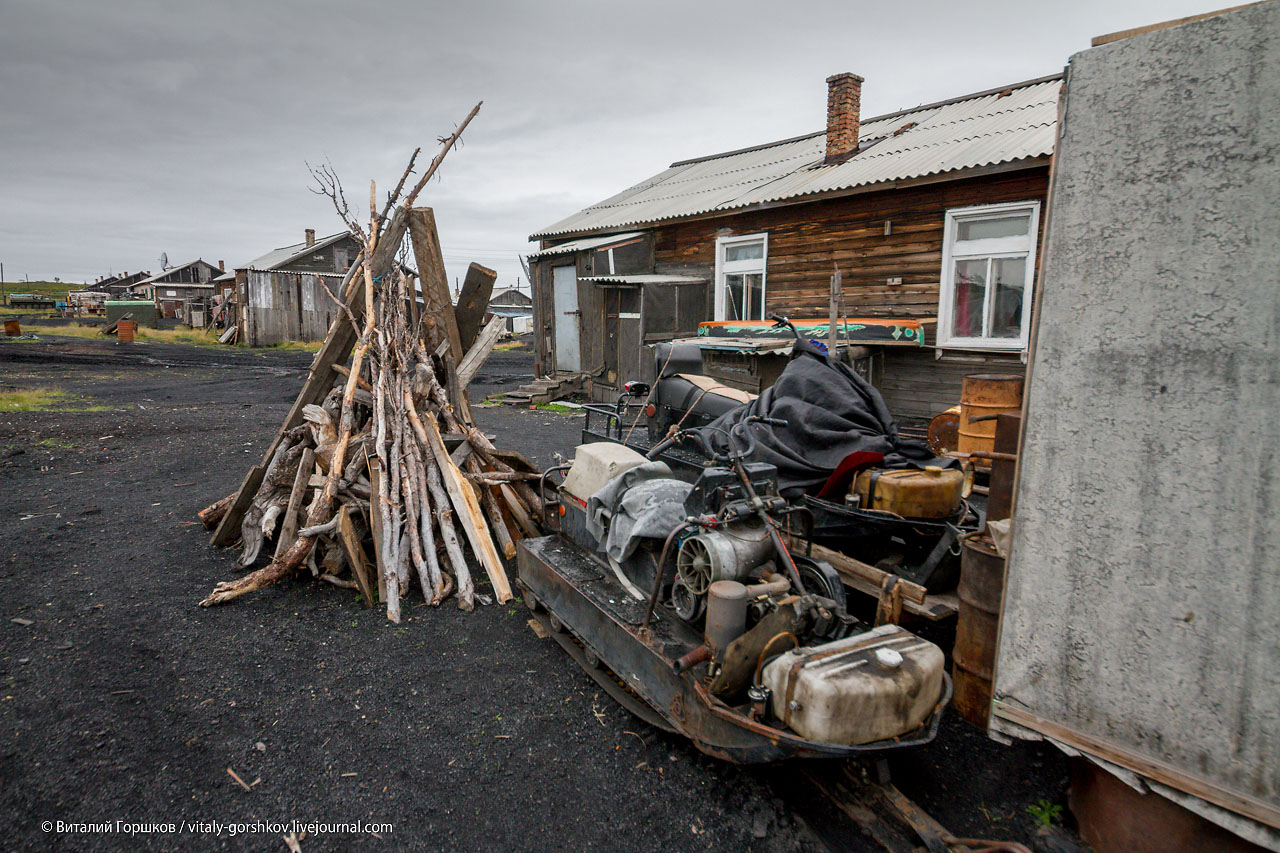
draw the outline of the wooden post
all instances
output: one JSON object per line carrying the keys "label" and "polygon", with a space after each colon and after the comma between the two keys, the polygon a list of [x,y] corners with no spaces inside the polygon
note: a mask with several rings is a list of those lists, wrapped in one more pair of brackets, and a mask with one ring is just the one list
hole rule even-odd
{"label": "wooden post", "polygon": [[340,510],[338,518],[338,532],[344,551],[367,607],[373,607],[373,592],[369,577],[369,569],[365,553],[350,516],[354,509],[347,505]]}
{"label": "wooden post", "polygon": [[432,208],[415,208],[408,213],[408,226],[423,293],[423,321],[428,349],[434,349],[443,339],[448,341],[454,364],[460,363],[465,353],[460,338],[446,276],[434,214]]}
{"label": "wooden post", "polygon": [[380,482],[383,475],[381,459],[371,455],[368,459],[368,472],[371,485],[370,512],[370,527],[374,543],[376,572],[379,602],[386,601],[385,573],[383,559],[383,536],[382,509],[380,499]]}
{"label": "wooden post", "polygon": [[493,270],[476,263],[471,263],[466,274],[455,311],[461,346],[465,350],[471,348],[480,330],[484,315],[487,311],[497,273]]}
{"label": "wooden post", "polygon": [[839,268],[835,267],[831,278],[829,304],[829,325],[827,339],[828,354],[834,359],[838,353],[838,331],[840,319],[840,306],[842,299],[842,280]]}
{"label": "wooden post", "polygon": [[457,381],[461,390],[465,391],[471,380],[487,358],[491,352],[503,330],[504,322],[501,317],[494,317],[485,327],[468,351],[457,369]]}

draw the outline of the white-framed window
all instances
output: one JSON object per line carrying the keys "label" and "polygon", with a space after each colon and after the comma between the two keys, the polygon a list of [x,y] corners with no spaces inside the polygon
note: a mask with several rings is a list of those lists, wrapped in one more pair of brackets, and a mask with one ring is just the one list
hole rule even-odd
{"label": "white-framed window", "polygon": [[1030,201],[947,210],[945,221],[937,341],[941,347],[1025,350],[1028,340],[1040,202]]}
{"label": "white-framed window", "polygon": [[716,246],[715,303],[715,320],[763,320],[766,289],[767,233],[717,238]]}

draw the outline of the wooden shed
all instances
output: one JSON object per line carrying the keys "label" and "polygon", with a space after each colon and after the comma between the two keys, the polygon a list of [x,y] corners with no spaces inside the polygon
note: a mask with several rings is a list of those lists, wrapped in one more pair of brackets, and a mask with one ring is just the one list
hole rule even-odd
{"label": "wooden shed", "polygon": [[675,163],[663,172],[531,235],[542,244],[531,263],[538,375],[587,375],[595,399],[609,399],[627,380],[652,378],[648,344],[693,334],[702,320],[764,319],[772,311],[798,318],[828,316],[831,274],[841,272],[844,316],[911,319],[925,324],[924,346],[881,346],[874,359],[873,377],[898,418],[926,419],[958,402],[961,377],[972,372],[1023,372],[1040,229],[1055,131],[1061,75],[1050,76],[864,120],[858,115],[862,78],[843,73],[828,79],[828,129],[805,136]]}

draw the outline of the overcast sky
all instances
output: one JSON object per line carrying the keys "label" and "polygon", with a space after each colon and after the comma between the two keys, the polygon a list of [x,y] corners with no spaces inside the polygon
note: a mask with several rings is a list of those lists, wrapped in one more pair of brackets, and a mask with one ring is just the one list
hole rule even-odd
{"label": "overcast sky", "polygon": [[90,281],[109,272],[157,270],[162,251],[173,264],[201,257],[233,266],[299,240],[309,226],[323,236],[342,229],[327,200],[311,194],[305,162],[331,161],[357,206],[366,204],[369,179],[390,190],[414,146],[422,145],[424,164],[475,102],[485,105],[419,202],[435,207],[451,281],[473,260],[499,270],[499,285],[515,284],[530,233],[661,170],[674,161],[817,131],[825,125],[825,77],[845,70],[862,74],[864,117],[1057,72],[1096,35],[1211,10],[1211,0],[1077,0],[1073,2],[716,2],[569,2],[246,0],[0,0],[0,258],[7,279]]}

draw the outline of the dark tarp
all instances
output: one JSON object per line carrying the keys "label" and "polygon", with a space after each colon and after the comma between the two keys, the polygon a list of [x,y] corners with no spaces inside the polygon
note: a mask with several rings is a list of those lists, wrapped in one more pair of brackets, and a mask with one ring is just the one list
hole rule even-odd
{"label": "dark tarp", "polygon": [[788,421],[786,428],[757,424],[749,427],[757,445],[749,461],[772,464],[777,468],[780,493],[790,498],[802,493],[816,494],[846,458],[855,453],[884,454],[883,468],[896,468],[953,464],[955,460],[936,460],[926,442],[900,437],[895,423],[877,389],[845,364],[832,359],[808,342],[797,342],[792,360],[776,381],[755,400],[726,413],[696,431],[718,451],[727,449],[726,431],[753,414]]}

